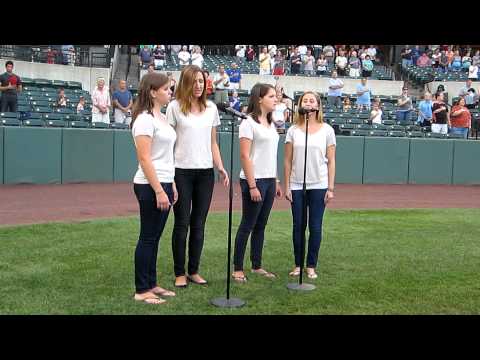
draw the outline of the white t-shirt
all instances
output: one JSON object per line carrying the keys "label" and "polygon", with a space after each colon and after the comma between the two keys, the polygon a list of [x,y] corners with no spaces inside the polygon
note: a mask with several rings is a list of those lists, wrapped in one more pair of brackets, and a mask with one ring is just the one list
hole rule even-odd
{"label": "white t-shirt", "polygon": [[189,63],[190,57],[191,57],[189,52],[185,51],[180,51],[178,54],[179,61],[180,65],[189,65]]}
{"label": "white t-shirt", "polygon": [[[161,114],[161,118],[156,118],[145,111],[136,118],[132,128],[132,135],[135,141],[136,136],[144,135],[152,138],[151,151],[151,159],[156,172],[157,177],[160,182],[167,183],[172,183],[174,179],[174,146],[176,139],[176,134],[174,129],[167,123],[165,115]],[[139,163],[138,169],[134,177],[133,182],[137,184],[149,184],[149,183]]]}
{"label": "white t-shirt", "polygon": [[[333,128],[325,122],[317,132],[308,135],[307,163],[306,180],[306,189],[324,189],[328,188],[328,168],[327,166],[328,160],[326,156],[328,146],[336,145],[336,140]],[[284,143],[292,143],[293,147],[292,167],[290,179],[290,190],[301,190],[303,185],[305,146],[305,131],[294,125],[288,129]]]}
{"label": "white t-shirt", "polygon": [[169,103],[166,112],[167,121],[176,129],[177,139],[174,151],[175,167],[183,169],[208,169],[213,168],[213,159],[211,146],[212,132],[212,127],[220,126],[220,120],[218,110],[215,104],[211,101],[207,101],[207,108],[202,114],[194,114],[190,113],[186,115],[181,112],[178,100],[174,100]]}
{"label": "white t-shirt", "polygon": [[303,45],[300,45],[298,48],[298,50],[299,54],[303,56],[307,54],[307,46]]}
{"label": "white t-shirt", "polygon": [[272,118],[275,123],[275,125],[277,129],[279,128],[284,129],[285,127],[285,112],[287,109],[287,107],[285,103],[278,103],[275,107],[273,112],[272,113]]}
{"label": "white t-shirt", "polygon": [[244,45],[236,45],[235,50],[236,48],[236,56],[241,58],[245,57],[246,46]]}
{"label": "white t-shirt", "polygon": [[337,56],[335,60],[335,62],[338,67],[342,69],[345,69],[346,66],[348,61],[346,57],[342,56]]}
{"label": "white t-shirt", "polygon": [[375,47],[371,47],[367,49],[367,54],[370,56],[372,60],[375,58],[377,51]]}
{"label": "white t-shirt", "polygon": [[229,89],[230,85],[230,81],[229,77],[225,71],[223,75],[220,75],[220,73],[216,73],[214,76],[213,82],[215,82],[221,79],[223,79],[223,81],[222,81],[216,85],[215,84],[215,88],[220,90]]}
{"label": "white t-shirt", "polygon": [[[377,124],[381,124],[382,116],[382,110],[380,109],[378,109],[375,116],[372,119],[372,123]],[[375,110],[372,110],[372,114],[373,112]]]}
{"label": "white t-shirt", "polygon": [[[344,88],[340,88],[333,90],[329,88],[328,91],[327,96],[341,96],[342,94],[342,89]],[[335,78],[331,78],[329,81],[329,86],[337,86],[342,85],[343,87],[343,81],[338,78],[334,79]]]}
{"label": "white t-shirt", "polygon": [[201,68],[203,68],[203,65],[204,59],[201,53],[195,53],[191,55],[192,65],[195,65]]}
{"label": "white t-shirt", "polygon": [[474,65],[472,65],[469,67],[469,71],[468,78],[473,79],[477,79],[478,77],[478,66]]}
{"label": "white t-shirt", "polygon": [[[246,138],[252,140],[249,158],[253,162],[255,179],[266,178],[276,178],[277,174],[277,155],[279,136],[273,121],[271,124],[270,129],[258,123],[249,116],[243,120],[239,128],[239,138]],[[240,173],[240,179],[246,179],[246,178],[243,168]]]}

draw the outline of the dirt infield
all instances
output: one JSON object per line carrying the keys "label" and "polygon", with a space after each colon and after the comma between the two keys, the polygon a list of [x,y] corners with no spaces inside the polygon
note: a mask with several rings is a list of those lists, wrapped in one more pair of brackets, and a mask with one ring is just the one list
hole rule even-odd
{"label": "dirt infield", "polygon": [[[0,185],[0,225],[6,225],[25,224],[64,221],[80,221],[90,219],[137,215],[138,207],[130,182],[121,184],[79,184],[57,185]],[[476,208],[480,206],[480,186],[417,185],[361,185],[337,184],[335,192],[335,199],[329,208],[336,209],[408,208]],[[228,211],[228,189],[216,183],[211,211]],[[239,185],[235,183],[233,208],[237,211],[241,209],[241,201]],[[289,209],[289,203],[284,199],[277,199],[274,205],[274,210]]]}

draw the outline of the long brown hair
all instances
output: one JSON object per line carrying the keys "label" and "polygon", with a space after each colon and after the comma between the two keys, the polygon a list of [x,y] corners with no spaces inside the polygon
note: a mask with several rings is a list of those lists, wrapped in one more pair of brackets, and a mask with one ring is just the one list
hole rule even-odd
{"label": "long brown hair", "polygon": [[[319,124],[324,122],[323,117],[323,111],[321,99],[318,93],[312,91],[308,91],[303,93],[299,100],[297,105],[297,109],[301,107],[303,100],[304,96],[308,94],[312,94],[316,98],[318,105],[318,110],[316,120]],[[300,115],[299,116],[298,110],[295,112],[294,119],[294,123],[299,126],[303,125],[305,121],[304,116]]]}
{"label": "long brown hair", "polygon": [[169,78],[165,74],[161,73],[146,73],[142,78],[139,85],[139,89],[137,97],[133,105],[132,112],[132,121],[130,127],[132,128],[137,116],[146,111],[153,116],[152,112],[154,105],[153,99],[150,93],[151,90],[157,90],[168,83],[169,83]]}
{"label": "long brown hair", "polygon": [[175,97],[179,103],[181,112],[186,115],[191,111],[192,102],[195,100],[193,93],[193,89],[195,80],[197,73],[201,73],[203,77],[204,83],[204,88],[202,93],[199,99],[199,103],[201,111],[205,110],[207,106],[207,91],[206,86],[207,80],[205,74],[198,66],[194,65],[188,65],[181,72],[179,81],[176,88]]}
{"label": "long brown hair", "polygon": [[[263,83],[257,83],[252,88],[248,106],[247,110],[247,114],[251,116],[257,123],[261,123],[258,119],[262,112],[261,111],[259,100],[265,96],[271,88],[276,93],[275,87],[269,84]],[[267,120],[270,125],[273,121],[272,116],[272,111],[267,114]]]}

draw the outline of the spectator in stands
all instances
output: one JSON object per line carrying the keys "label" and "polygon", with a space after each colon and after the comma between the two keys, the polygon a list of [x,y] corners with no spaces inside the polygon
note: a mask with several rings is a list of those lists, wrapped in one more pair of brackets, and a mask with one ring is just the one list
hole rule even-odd
{"label": "spectator in stands", "polygon": [[304,69],[304,73],[307,75],[314,75],[315,73],[314,67],[315,63],[315,58],[314,58],[310,49],[308,49],[306,54],[303,59]]}
{"label": "spectator in stands", "polygon": [[372,74],[373,68],[374,66],[372,60],[371,60],[369,55],[366,55],[364,60],[362,62],[362,77],[366,77],[367,78],[371,76]]}
{"label": "spectator in stands", "polygon": [[172,98],[174,98],[175,94],[176,86],[176,81],[171,72],[167,72],[167,77],[169,78],[170,84],[170,90],[172,94]]}
{"label": "spectator in stands", "polygon": [[271,71],[270,66],[271,68],[270,55],[267,48],[268,47],[262,47],[262,52],[259,56],[259,64],[260,62],[259,69],[259,74],[262,75],[270,75]]}
{"label": "spectator in stands", "polygon": [[105,79],[101,77],[97,79],[97,85],[95,89],[92,94],[92,102],[93,106],[92,111],[92,122],[102,122],[108,124],[110,123],[109,110],[111,107],[110,95],[108,89],[105,85]]}
{"label": "spectator in stands", "polygon": [[249,61],[249,62],[254,60],[256,55],[255,50],[254,50],[252,45],[248,45],[248,47],[246,53],[246,60]]}
{"label": "spectator in stands", "polygon": [[119,80],[119,89],[114,92],[112,97],[114,109],[114,119],[116,123],[125,124],[130,125],[131,119],[131,111],[133,104],[133,98],[131,92],[127,89],[127,85],[125,80]]}
{"label": "spectator in stands", "polygon": [[64,88],[59,88],[58,94],[56,102],[56,106],[59,107],[64,107],[64,109],[67,105],[67,97],[66,99]]}
{"label": "spectator in stands", "polygon": [[55,60],[57,53],[57,52],[50,47],[48,47],[46,55],[47,55],[47,63],[50,64],[55,64]]}
{"label": "spectator in stands", "polygon": [[475,54],[472,58],[472,65],[480,65],[480,50],[476,50]]}
{"label": "spectator in stands", "polygon": [[243,60],[245,58],[246,52],[246,45],[236,45],[235,48],[237,59],[239,62]]}
{"label": "spectator in stands", "polygon": [[1,95],[0,106],[1,112],[17,112],[17,106],[18,102],[17,95],[22,89],[22,84],[21,80],[19,76],[13,73],[14,64],[11,60],[5,62],[6,72],[0,75],[0,89]]}
{"label": "spectator in stands", "polygon": [[284,133],[285,131],[285,123],[287,122],[288,118],[288,111],[287,106],[283,101],[283,94],[282,92],[277,90],[276,93],[277,101],[274,109],[272,113],[272,119],[279,133]]}
{"label": "spectator in stands", "polygon": [[466,108],[471,109],[475,108],[477,100],[478,100],[476,94],[475,90],[472,86],[472,81],[471,79],[467,79],[466,84],[466,86],[460,90],[459,96],[465,99]]}
{"label": "spectator in stands", "polygon": [[412,64],[417,64],[417,62],[421,55],[421,52],[419,48],[419,45],[415,45],[415,47],[411,50],[411,54]]}
{"label": "spectator in stands", "polygon": [[[432,66],[432,63],[426,52],[423,52],[421,56],[418,59],[416,63],[416,66],[421,67],[428,67]],[[437,57],[439,60],[440,55],[439,53]]]}
{"label": "spectator in stands", "polygon": [[[175,218],[172,237],[172,246],[174,262],[175,286],[183,288],[187,286],[187,273],[189,282],[205,286],[208,282],[199,275],[200,260],[204,241],[204,229],[212,197],[214,185],[214,166],[218,169],[223,185],[228,187],[229,181],[228,173],[224,169],[217,141],[216,128],[220,124],[220,120],[217,107],[206,98],[205,83],[205,75],[198,66],[191,65],[184,68],[181,73],[175,100],[171,101],[167,107],[166,116],[169,123],[175,128],[177,135],[174,153],[175,171],[175,182],[178,190],[179,198],[174,207]],[[188,255],[188,273],[185,272],[186,248],[187,235],[189,231]]]}
{"label": "spectator in stands", "polygon": [[228,90],[230,87],[230,80],[228,74],[226,73],[223,65],[219,65],[219,72],[214,76],[213,83],[215,88],[214,99],[215,104],[224,103],[228,103]]}
{"label": "spectator in stands", "polygon": [[183,50],[178,53],[178,57],[179,61],[180,69],[182,69],[190,64],[191,54],[188,52],[187,47],[185,44],[182,48],[182,49]]}
{"label": "spectator in stands", "polygon": [[352,51],[348,62],[349,66],[349,76],[355,78],[360,77],[360,72],[361,62],[360,60],[357,56],[357,52],[356,51]]}
{"label": "spectator in stands", "polygon": [[326,72],[328,63],[323,53],[320,53],[319,57],[317,60],[316,64],[317,68],[316,75],[319,76],[324,75]]}
{"label": "spectator in stands", "polygon": [[370,57],[372,61],[376,61],[377,54],[377,50],[375,46],[374,45],[370,45],[370,47],[366,49],[366,52]]}
{"label": "spectator in stands", "polygon": [[418,108],[418,113],[417,124],[423,127],[430,126],[431,126],[432,116],[432,94],[429,92],[425,92],[424,95],[424,99],[419,103]]}
{"label": "spectator in stands", "polygon": [[461,61],[462,59],[460,55],[458,50],[457,49],[454,53],[451,64],[451,69],[454,71],[460,71],[462,67],[462,63]]}
{"label": "spectator in stands", "polygon": [[335,54],[335,49],[334,47],[330,45],[326,45],[323,49],[323,55],[324,53],[326,60],[327,58],[328,67],[329,69],[333,69],[334,60]]}
{"label": "spectator in stands", "polygon": [[428,58],[428,52],[426,51],[422,54],[426,54],[426,55],[428,59],[422,59],[422,60],[419,65],[418,60],[415,64],[422,67],[431,66],[434,68],[438,68],[440,66],[441,54],[440,50],[441,49],[437,48],[432,55],[431,61],[427,61],[431,59]]}
{"label": "spectator in stands", "polygon": [[133,112],[132,133],[139,165],[133,181],[133,189],[139,204],[140,214],[140,233],[134,256],[135,278],[135,289],[134,300],[153,305],[165,303],[160,297],[171,297],[177,295],[172,291],[162,288],[157,281],[157,258],[160,239],[167,221],[171,206],[175,204],[178,198],[174,176],[175,172],[174,161],[174,147],[176,140],[176,134],[160,110],[169,103],[170,95],[168,78],[163,73],[151,73],[144,76],[140,82],[138,97]]}
{"label": "spectator in stands", "polygon": [[140,60],[139,63],[142,68],[145,69],[152,63],[152,56],[151,51],[148,47],[144,46],[141,50],[139,56]]}
{"label": "spectator in stands", "polygon": [[180,45],[171,45],[171,49],[172,53],[173,56],[177,56],[177,58],[179,53],[182,49],[182,46]]}
{"label": "spectator in stands", "polygon": [[206,81],[206,87],[207,97],[211,96],[213,93],[214,88],[213,87],[213,81],[208,70],[204,70]]}
{"label": "spectator in stands", "polygon": [[281,50],[277,50],[277,54],[275,55],[274,62],[273,75],[284,75],[285,71],[285,58],[282,53]]}
{"label": "spectator in stands", "polygon": [[370,117],[369,119],[370,124],[381,124],[382,122],[382,113],[383,113],[380,107],[380,102],[375,99],[375,100],[372,104],[372,109],[370,113]]}
{"label": "spectator in stands", "polygon": [[242,79],[241,71],[237,64],[236,63],[232,63],[231,68],[226,71],[227,75],[229,76],[230,86],[231,87],[228,88],[237,90],[241,89],[241,77]]}
{"label": "spectator in stands", "polygon": [[195,65],[202,69],[203,68],[204,58],[202,54],[202,51],[200,47],[201,46],[195,45],[193,48],[191,56],[191,61],[192,65]]}
{"label": "spectator in stands", "polygon": [[151,63],[150,63],[147,68],[147,73],[154,73],[155,71],[155,65]]}
{"label": "spectator in stands", "polygon": [[333,69],[331,78],[329,81],[329,86],[327,96],[327,103],[331,106],[335,106],[339,109],[342,105],[341,98],[344,85],[343,81],[337,78],[337,72]]}
{"label": "spectator in stands", "polygon": [[349,97],[347,96],[346,96],[343,102],[343,112],[349,112],[352,108],[351,102]]}
{"label": "spectator in stands", "polygon": [[301,58],[301,57],[298,51],[298,48],[294,48],[294,51],[290,58],[291,66],[291,73],[295,75],[298,74],[300,74],[302,61]]}
{"label": "spectator in stands", "polygon": [[234,91],[230,91],[228,95],[229,95],[229,106],[234,109],[238,111],[240,111],[241,104],[240,99],[236,90],[232,90]]}
{"label": "spectator in stands", "polygon": [[447,134],[450,123],[448,108],[444,101],[443,93],[440,92],[435,95],[435,100],[432,106],[432,118],[431,133],[438,133]]}
{"label": "spectator in stands", "polygon": [[400,97],[397,102],[397,107],[396,118],[398,122],[404,123],[408,122],[410,118],[410,114],[412,110],[412,100],[410,96],[408,94],[408,89],[407,87],[403,87],[402,91],[402,95]]}
{"label": "spectator in stands", "polygon": [[164,65],[165,59],[165,49],[164,45],[156,45],[155,49],[153,51],[154,65],[155,69],[162,69]]}
{"label": "spectator in stands", "polygon": [[439,61],[439,68],[443,70],[444,74],[448,72],[448,66],[449,62],[448,60],[447,51],[443,50],[441,53]]}
{"label": "spectator in stands", "polygon": [[368,87],[367,82],[367,78],[361,78],[361,83],[357,85],[356,91],[357,95],[357,100],[356,102],[357,106],[357,110],[362,111],[363,109],[368,110],[370,110],[371,104],[371,89]]}
{"label": "spectator in stands", "polygon": [[469,110],[465,105],[465,98],[460,98],[457,103],[452,107],[451,112],[450,119],[451,123],[451,127],[449,131],[451,133],[458,134],[462,135],[465,139],[467,139],[469,132],[471,128],[471,114]]}
{"label": "spectator in stands", "polygon": [[339,51],[339,55],[337,56],[335,60],[335,64],[337,72],[338,75],[342,76],[346,76],[348,74],[346,73],[348,61],[346,57],[344,55],[344,51],[340,49]]}
{"label": "spectator in stands", "polygon": [[85,110],[85,98],[84,96],[80,96],[79,98],[79,102],[77,106],[77,114],[83,114],[83,113]]}
{"label": "spectator in stands", "polygon": [[472,62],[472,66],[471,64],[468,70],[468,79],[475,81],[478,79],[478,67],[477,63],[473,63],[473,60]]}
{"label": "spectator in stands", "polygon": [[321,45],[313,45],[314,52],[313,54],[316,59],[318,59],[319,58],[321,53],[322,53],[323,46]]}
{"label": "spectator in stands", "polygon": [[412,53],[411,55],[412,49],[409,48],[409,45],[407,45],[401,50],[402,66],[404,68],[412,65]]}
{"label": "spectator in stands", "polygon": [[63,59],[63,63],[64,65],[68,65],[70,62],[70,57],[71,49],[74,49],[73,45],[62,45],[61,47]]}
{"label": "spectator in stands", "polygon": [[471,55],[470,57],[470,52],[467,52],[462,58],[462,68],[464,71],[468,71],[470,66],[471,66],[472,62]]}

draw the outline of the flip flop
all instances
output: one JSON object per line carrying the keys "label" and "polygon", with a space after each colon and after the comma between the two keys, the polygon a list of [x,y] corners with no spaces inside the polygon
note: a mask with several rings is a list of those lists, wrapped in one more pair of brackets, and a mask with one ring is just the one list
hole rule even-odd
{"label": "flip flop", "polygon": [[168,297],[172,297],[176,296],[175,292],[165,289],[163,289],[159,291],[153,291],[153,289],[152,288],[152,293],[158,296]]}
{"label": "flip flop", "polygon": [[136,294],[134,296],[134,300],[138,302],[140,302],[151,305],[158,305],[166,303],[166,300],[162,299],[158,297],[152,293],[151,293],[143,298],[142,295]]}
{"label": "flip flop", "polygon": [[275,273],[266,271],[267,270],[262,269],[258,269],[256,270],[252,269],[251,272],[269,278],[277,278],[277,275]]}
{"label": "flip flop", "polygon": [[295,277],[300,275],[300,271],[299,269],[295,269],[289,273],[289,276],[295,276]]}
{"label": "flip flop", "polygon": [[234,280],[235,281],[239,283],[246,283],[247,281],[247,277],[244,275],[236,276],[233,274],[232,273],[232,277]]}
{"label": "flip flop", "polygon": [[202,282],[198,282],[194,280],[191,276],[187,276],[188,281],[195,283],[193,284],[202,285],[206,285],[209,283],[206,280]]}

